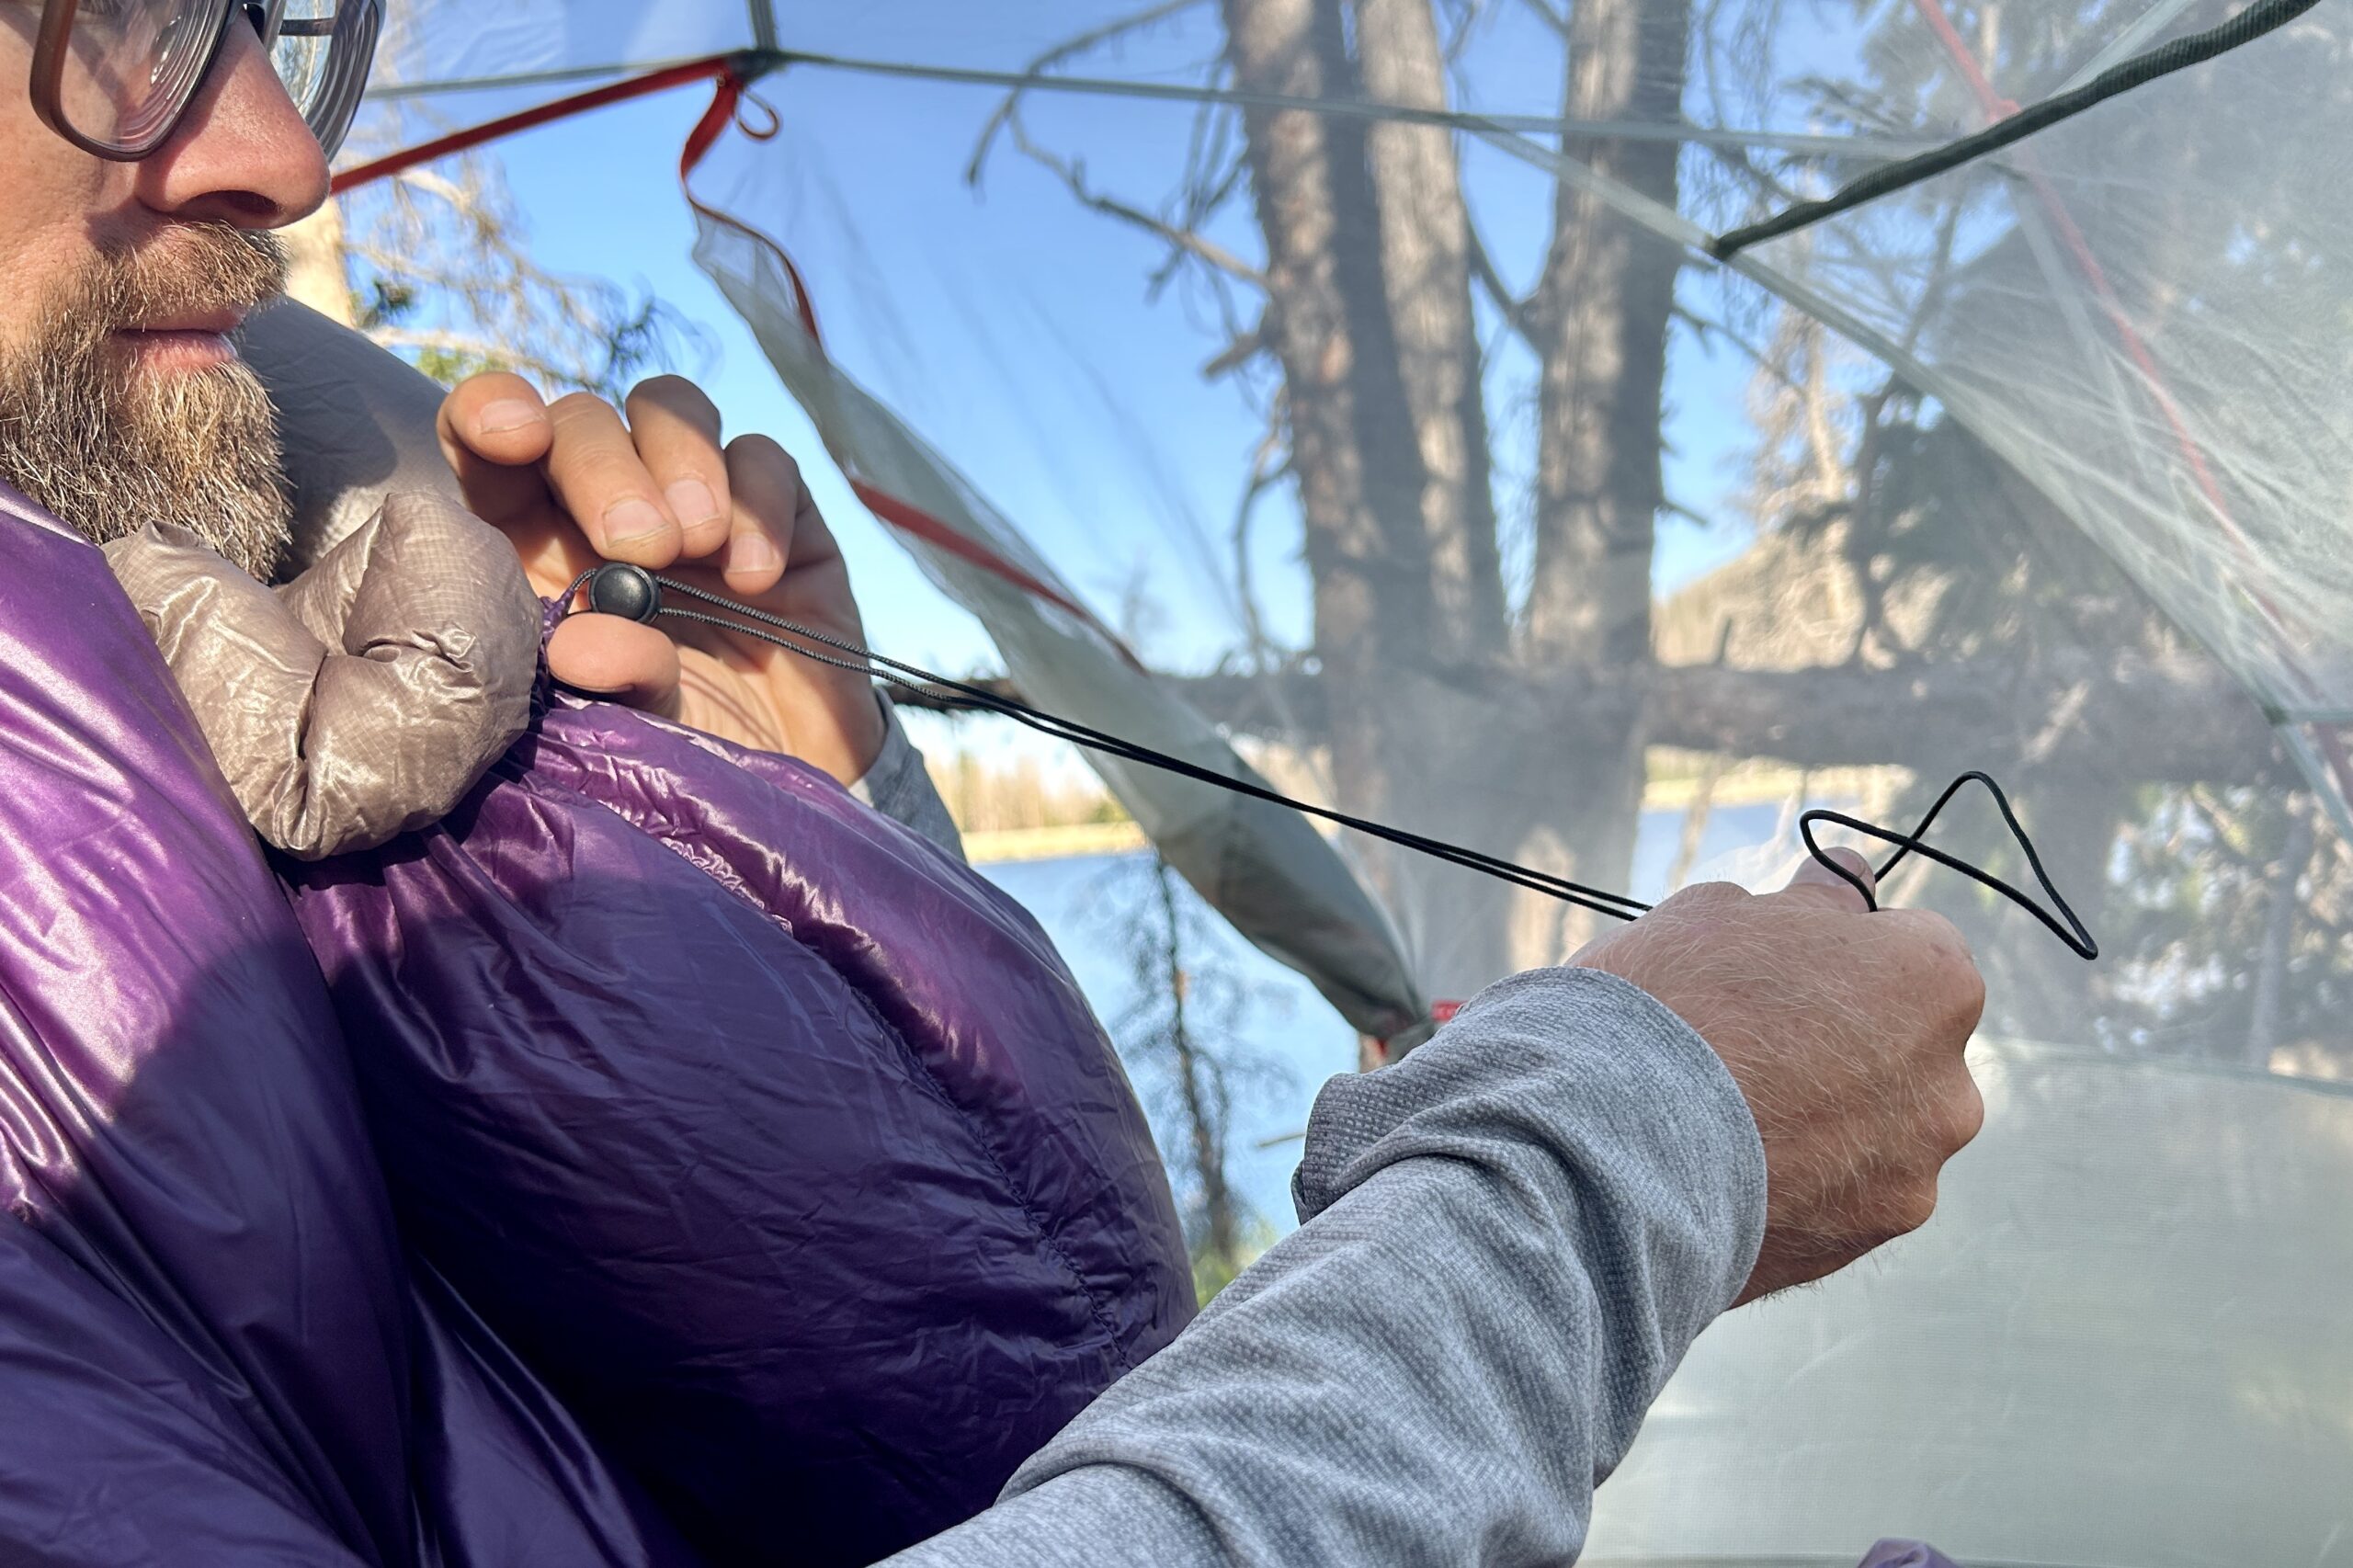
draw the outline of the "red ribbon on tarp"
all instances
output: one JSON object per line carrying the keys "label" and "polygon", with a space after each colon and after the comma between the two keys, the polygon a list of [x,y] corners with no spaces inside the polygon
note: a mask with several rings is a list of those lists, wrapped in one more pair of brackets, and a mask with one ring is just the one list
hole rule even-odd
{"label": "red ribbon on tarp", "polygon": [[[824,347],[809,290],[796,265],[773,237],[701,201],[693,192],[691,176],[722,133],[733,124],[756,142],[769,140],[779,131],[773,117],[764,129],[744,123],[740,116],[751,78],[764,64],[762,56],[732,52],[673,65],[467,128],[351,168],[335,176],[330,187],[336,195],[497,140],[590,111],[703,80],[716,83],[712,102],[687,138],[678,169],[686,199],[697,212],[755,241],[778,260],[793,290],[796,313],[822,357]],[[925,509],[853,473],[847,479],[859,502],[888,526],[991,574],[1083,622],[1134,668],[1143,667],[1113,632],[1074,599],[985,544],[949,526]]]}
{"label": "red ribbon on tarp", "polygon": [[735,79],[737,95],[742,91],[738,55],[725,54],[688,62],[614,83],[453,132],[353,167],[334,176],[330,190],[335,195],[517,133],[610,105],[662,92],[694,81]]}

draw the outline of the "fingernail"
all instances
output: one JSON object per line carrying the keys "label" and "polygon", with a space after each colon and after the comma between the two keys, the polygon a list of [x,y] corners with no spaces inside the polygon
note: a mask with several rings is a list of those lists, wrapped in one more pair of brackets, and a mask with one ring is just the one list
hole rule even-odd
{"label": "fingernail", "polygon": [[524,400],[509,399],[489,403],[478,414],[478,428],[483,435],[493,435],[506,433],[544,423],[546,416],[542,408]]}
{"label": "fingernail", "polygon": [[718,519],[718,507],[712,490],[699,479],[689,477],[675,482],[666,488],[665,494],[674,515],[682,525],[689,528]]}
{"label": "fingernail", "polygon": [[725,570],[731,573],[756,573],[773,569],[780,562],[780,557],[774,544],[762,533],[751,532],[737,535],[731,540]]}
{"label": "fingernail", "polygon": [[608,547],[620,547],[641,542],[663,534],[670,526],[658,508],[643,498],[631,497],[615,503],[603,514]]}

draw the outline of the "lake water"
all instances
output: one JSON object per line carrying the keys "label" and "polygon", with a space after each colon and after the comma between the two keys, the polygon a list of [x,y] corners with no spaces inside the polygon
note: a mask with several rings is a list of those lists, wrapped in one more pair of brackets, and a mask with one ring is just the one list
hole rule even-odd
{"label": "lake water", "polygon": [[[1325,1080],[1356,1066],[1356,1035],[1302,977],[1256,951],[1214,917],[1203,922],[1214,948],[1205,960],[1240,977],[1252,995],[1233,1030],[1240,1052],[1266,1065],[1264,1078],[1235,1096],[1228,1176],[1256,1214],[1280,1233],[1295,1227],[1288,1185],[1300,1151],[1296,1140],[1257,1146],[1303,1130],[1316,1091]],[[1112,904],[1133,901],[1145,884],[1141,855],[1088,857],[982,866],[982,872],[1030,910],[1050,933],[1100,1017],[1110,1025],[1139,1000],[1131,958],[1108,915]],[[1680,810],[1644,812],[1633,856],[1631,895],[1650,903],[1663,897],[1684,822]],[[1699,846],[1699,864],[1772,838],[1780,815],[1778,807],[1768,804],[1716,807]],[[1165,1142],[1166,1111],[1146,1092],[1147,1110]],[[1180,895],[1194,911],[1202,907],[1189,889],[1179,884]]]}

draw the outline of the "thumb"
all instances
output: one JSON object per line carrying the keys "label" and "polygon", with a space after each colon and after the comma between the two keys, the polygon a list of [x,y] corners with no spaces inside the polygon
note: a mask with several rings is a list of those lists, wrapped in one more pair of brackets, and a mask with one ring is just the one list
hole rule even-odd
{"label": "thumb", "polygon": [[1842,846],[1826,849],[1822,853],[1855,878],[1851,882],[1818,858],[1809,855],[1794,874],[1785,892],[1862,913],[1870,905],[1857,887],[1876,890],[1875,875],[1868,859],[1856,849]]}
{"label": "thumb", "polygon": [[681,670],[676,645],[658,629],[612,615],[585,613],[567,616],[550,637],[547,653],[550,673],[564,686],[667,718],[676,718],[679,710]]}

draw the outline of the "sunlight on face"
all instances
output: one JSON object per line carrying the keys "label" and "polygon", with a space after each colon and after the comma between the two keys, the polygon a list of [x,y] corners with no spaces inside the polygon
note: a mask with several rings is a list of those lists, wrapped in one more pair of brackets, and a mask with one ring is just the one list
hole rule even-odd
{"label": "sunlight on face", "polygon": [[33,330],[0,351],[0,476],[97,543],[126,535],[152,522],[178,524],[257,578],[267,581],[287,552],[290,524],[273,410],[259,380],[230,347],[228,335],[252,309],[282,292],[285,263],[272,236],[220,226],[190,226],[135,251],[104,255],[49,283]]}
{"label": "sunlight on face", "polygon": [[182,180],[195,194],[177,208],[154,197],[156,170],[88,156],[40,123],[27,90],[40,7],[28,0],[0,0],[0,477],[98,543],[155,522],[182,525],[250,573],[267,578],[286,552],[290,522],[273,411],[257,378],[237,358],[233,335],[249,312],[283,291],[284,263],[271,236],[206,218],[201,210],[206,189],[246,186],[248,171],[225,165],[214,185]]}

